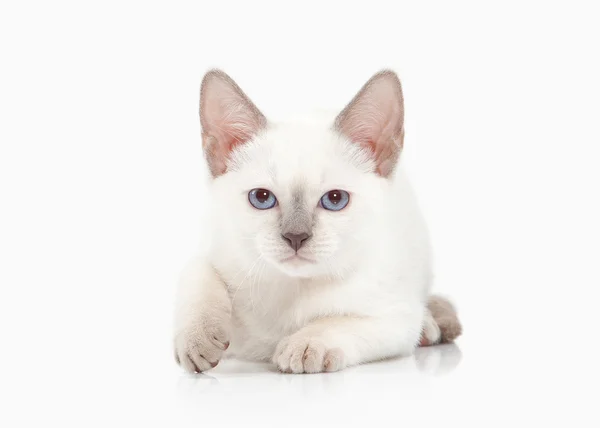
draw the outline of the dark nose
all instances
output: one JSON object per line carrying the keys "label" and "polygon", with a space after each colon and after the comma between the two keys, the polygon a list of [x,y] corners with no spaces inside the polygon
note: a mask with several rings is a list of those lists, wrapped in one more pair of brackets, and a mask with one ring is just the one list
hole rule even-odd
{"label": "dark nose", "polygon": [[292,233],[286,233],[281,236],[288,242],[291,248],[292,248],[297,252],[303,244],[310,236],[308,233],[302,233],[298,234]]}

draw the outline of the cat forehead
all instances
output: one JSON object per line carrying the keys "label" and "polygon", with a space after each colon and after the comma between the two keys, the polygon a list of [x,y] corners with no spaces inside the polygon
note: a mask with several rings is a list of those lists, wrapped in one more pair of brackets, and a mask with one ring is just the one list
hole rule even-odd
{"label": "cat forehead", "polygon": [[271,125],[253,139],[252,143],[242,146],[233,158],[233,168],[239,170],[246,169],[248,173],[261,176],[267,174],[270,180],[284,186],[312,186],[328,180],[335,180],[357,172],[370,172],[373,168],[372,160],[366,152],[332,129],[330,124],[315,122],[288,122]]}
{"label": "cat forehead", "polygon": [[303,161],[307,158],[318,156],[331,155],[335,154],[336,148],[340,142],[341,136],[324,124],[319,123],[291,122],[274,124],[265,130],[260,139],[261,143],[271,151],[272,156],[284,159],[287,158],[293,158]]}

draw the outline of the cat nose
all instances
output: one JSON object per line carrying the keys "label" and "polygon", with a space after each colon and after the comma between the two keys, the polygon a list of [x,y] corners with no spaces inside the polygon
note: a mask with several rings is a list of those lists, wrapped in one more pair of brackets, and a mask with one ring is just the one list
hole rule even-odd
{"label": "cat nose", "polygon": [[286,233],[281,236],[287,241],[287,242],[290,246],[292,248],[297,252],[306,240],[311,236],[307,233],[302,233],[298,234],[294,233]]}

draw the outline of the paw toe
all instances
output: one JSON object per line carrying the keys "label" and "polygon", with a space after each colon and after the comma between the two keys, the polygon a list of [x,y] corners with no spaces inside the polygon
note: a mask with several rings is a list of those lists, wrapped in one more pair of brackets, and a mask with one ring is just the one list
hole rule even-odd
{"label": "paw toe", "polygon": [[318,337],[294,337],[283,339],[277,347],[272,360],[277,364],[279,370],[284,373],[317,373],[325,371],[336,371],[345,367],[345,356],[341,349],[336,348],[328,350],[326,344]]}
{"label": "paw toe", "polygon": [[327,372],[332,372],[337,371],[343,368],[345,364],[345,356],[342,350],[335,348],[337,349],[332,349],[326,352],[323,363],[323,370]]}
{"label": "paw toe", "polygon": [[322,344],[318,343],[311,343],[306,349],[303,356],[303,364],[304,372],[309,373],[315,373],[323,371],[323,360],[325,353],[325,348]]}
{"label": "paw toe", "polygon": [[200,373],[204,371],[208,370],[213,367],[211,363],[205,358],[201,355],[195,354],[190,354],[192,355],[188,355],[189,359],[193,362],[195,370],[196,373]]}

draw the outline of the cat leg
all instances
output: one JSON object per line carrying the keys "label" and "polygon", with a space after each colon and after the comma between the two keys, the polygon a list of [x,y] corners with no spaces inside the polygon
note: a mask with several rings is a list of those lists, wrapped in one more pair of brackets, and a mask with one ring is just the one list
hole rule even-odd
{"label": "cat leg", "polygon": [[412,354],[419,341],[423,319],[423,311],[419,311],[400,317],[378,318],[351,316],[339,316],[317,319],[293,334],[280,340],[272,359],[281,371],[291,373],[309,373],[337,371],[349,366],[394,356]]}
{"label": "cat leg", "polygon": [[186,270],[180,281],[176,312],[174,345],[176,362],[183,368],[191,373],[204,371],[216,366],[221,358],[224,351],[228,348],[231,331],[231,302],[225,285],[216,272],[209,264],[201,260],[195,260]]}
{"label": "cat leg", "polygon": [[429,299],[425,316],[420,344],[422,346],[434,345],[440,343],[448,343],[454,341],[462,332],[462,326],[460,322],[455,308],[448,300],[440,296],[432,295]]}

